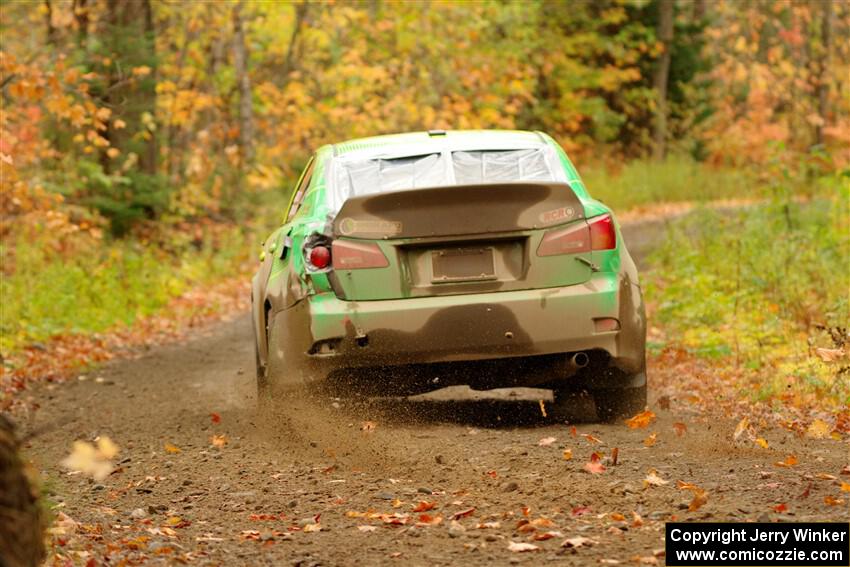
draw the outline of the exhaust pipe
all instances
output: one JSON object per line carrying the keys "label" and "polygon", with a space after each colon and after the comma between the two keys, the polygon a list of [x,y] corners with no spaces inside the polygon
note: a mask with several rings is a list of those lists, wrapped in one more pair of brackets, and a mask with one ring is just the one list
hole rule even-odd
{"label": "exhaust pipe", "polygon": [[570,367],[574,369],[580,369],[586,367],[589,363],[589,356],[584,352],[578,352],[571,357],[569,361]]}

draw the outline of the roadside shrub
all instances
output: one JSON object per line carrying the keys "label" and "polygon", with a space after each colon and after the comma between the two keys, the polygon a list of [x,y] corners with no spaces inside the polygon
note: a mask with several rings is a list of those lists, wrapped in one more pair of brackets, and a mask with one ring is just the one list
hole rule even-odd
{"label": "roadside shrub", "polygon": [[[98,240],[81,234],[59,237],[43,226],[26,233],[17,234],[15,239],[0,245],[0,255],[4,260],[4,273],[0,285],[3,304],[0,316],[0,348],[4,354],[28,344],[46,340],[55,335],[101,332],[117,324],[131,324],[138,317],[153,314],[170,300],[192,287],[243,274],[250,250],[249,240],[257,241],[253,234],[238,227],[221,227],[216,231],[201,232],[181,243],[175,243],[170,231],[168,247],[155,241],[142,242],[134,239]],[[72,250],[63,250],[63,240],[78,240]],[[87,247],[80,246],[81,241],[87,242]]]}
{"label": "roadside shrub", "polygon": [[850,382],[814,356],[813,347],[827,345],[824,329],[848,326],[850,277],[846,266],[850,251],[850,191],[845,178],[834,176],[819,182],[829,195],[807,202],[779,199],[765,204],[734,210],[703,210],[671,224],[666,240],[651,259],[654,268],[646,275],[647,295],[654,308],[654,317],[680,345],[699,355],[724,358],[727,363],[760,375],[758,397],[768,399],[782,394],[790,375],[811,392],[830,397],[837,402],[850,403]]}

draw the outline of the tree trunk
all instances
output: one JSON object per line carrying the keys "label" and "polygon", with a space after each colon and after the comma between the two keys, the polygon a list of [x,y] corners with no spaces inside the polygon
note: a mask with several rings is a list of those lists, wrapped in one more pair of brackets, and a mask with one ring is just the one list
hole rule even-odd
{"label": "tree trunk", "polygon": [[74,16],[77,26],[77,35],[79,47],[84,50],[87,49],[88,37],[89,15],[88,11],[87,0],[74,0],[72,7]]}
{"label": "tree trunk", "polygon": [[308,8],[308,2],[302,2],[295,5],[295,13],[293,33],[290,38],[282,73],[282,84],[287,84],[290,74],[294,69],[295,53],[301,29],[306,20]]}
{"label": "tree trunk", "polygon": [[695,0],[693,7],[693,16],[695,20],[700,21],[706,16],[707,10],[707,0]]}
{"label": "tree trunk", "polygon": [[234,58],[234,65],[240,93],[239,116],[239,137],[242,159],[247,164],[253,161],[253,128],[252,95],[250,79],[247,68],[247,55],[243,27],[242,12],[242,4],[241,0],[234,6],[232,14],[234,30],[233,46]]}
{"label": "tree trunk", "polygon": [[656,68],[653,83],[656,94],[656,112],[653,136],[653,157],[657,160],[662,160],[666,152],[667,124],[667,90],[671,57],[670,53],[673,36],[673,0],[659,0],[658,6],[659,12],[659,18],[657,28],[657,38],[663,49]]}
{"label": "tree trunk", "polygon": [[26,476],[25,465],[20,456],[20,443],[15,434],[14,425],[0,413],[0,564],[4,565],[26,567],[35,567],[41,564],[45,556],[44,538],[45,516],[38,502],[38,493]]}
{"label": "tree trunk", "polygon": [[46,42],[48,45],[55,46],[57,41],[56,29],[53,25],[52,18],[53,14],[51,0],[44,0],[45,12],[46,35],[47,37]]}
{"label": "tree trunk", "polygon": [[[112,120],[107,122],[107,129],[100,133],[125,156],[133,151],[138,157],[140,171],[153,176],[157,170],[157,155],[156,136],[150,127],[156,112],[155,76],[156,72],[155,33],[150,0],[107,0],[107,24],[104,34],[103,42],[110,54],[114,54],[115,61],[107,70],[107,88],[101,98],[112,111],[112,119],[121,118],[127,126],[120,130],[111,127]],[[101,162],[107,172],[111,170],[109,157],[102,157]],[[135,71],[147,67],[147,74]]]}
{"label": "tree trunk", "polygon": [[831,1],[823,1],[821,5],[821,27],[820,31],[821,39],[820,51],[818,55],[818,81],[817,88],[819,121],[815,128],[815,143],[821,146],[824,142],[824,128],[826,124],[828,112],[828,97],[829,93],[828,74],[832,50],[833,22],[833,7]]}

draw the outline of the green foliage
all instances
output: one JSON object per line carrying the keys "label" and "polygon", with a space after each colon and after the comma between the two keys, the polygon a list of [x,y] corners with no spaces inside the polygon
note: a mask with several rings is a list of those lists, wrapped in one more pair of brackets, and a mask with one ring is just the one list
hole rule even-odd
{"label": "green foliage", "polygon": [[671,156],[661,163],[639,160],[633,161],[617,169],[601,164],[592,165],[581,168],[582,177],[590,194],[617,210],[625,210],[633,207],[672,202],[701,201],[743,197],[756,198],[764,195],[765,191],[759,188],[752,173],[741,168],[713,168],[696,162],[684,156]]}
{"label": "green foliage", "polygon": [[839,401],[850,402],[850,383],[837,377],[810,355],[810,345],[822,340],[818,328],[849,325],[850,319],[848,258],[850,253],[850,193],[846,179],[834,176],[823,180],[822,196],[810,202],[776,200],[769,204],[734,210],[705,210],[672,224],[663,247],[653,256],[654,269],[647,274],[647,297],[657,306],[655,317],[681,345],[700,355],[730,357],[736,366],[763,373],[762,397],[783,395],[782,376],[797,376],[810,391],[829,394]]}
{"label": "green foliage", "polygon": [[[237,228],[215,238],[202,241],[171,242],[167,251],[160,245],[139,243],[129,240],[115,240],[104,243],[94,242],[88,252],[65,257],[57,252],[55,237],[47,230],[34,237],[20,238],[12,244],[14,255],[14,271],[0,280],[0,294],[3,298],[2,316],[0,320],[0,348],[5,353],[27,344],[65,334],[89,334],[104,331],[119,324],[131,324],[139,317],[154,314],[175,297],[195,286],[214,282],[238,273],[250,251],[249,238]],[[0,252],[5,258],[12,251],[4,244]]]}

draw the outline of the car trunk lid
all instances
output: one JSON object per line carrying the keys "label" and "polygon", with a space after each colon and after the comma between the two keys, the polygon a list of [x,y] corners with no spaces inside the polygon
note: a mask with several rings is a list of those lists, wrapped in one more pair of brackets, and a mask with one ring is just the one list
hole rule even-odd
{"label": "car trunk lid", "polygon": [[338,296],[350,300],[373,300],[567,286],[587,281],[591,276],[590,245],[564,249],[556,255],[538,255],[546,235],[554,230],[587,232],[583,206],[568,184],[554,182],[519,182],[478,185],[451,186],[384,193],[352,198],[345,202],[333,222],[334,254],[333,287]]}

